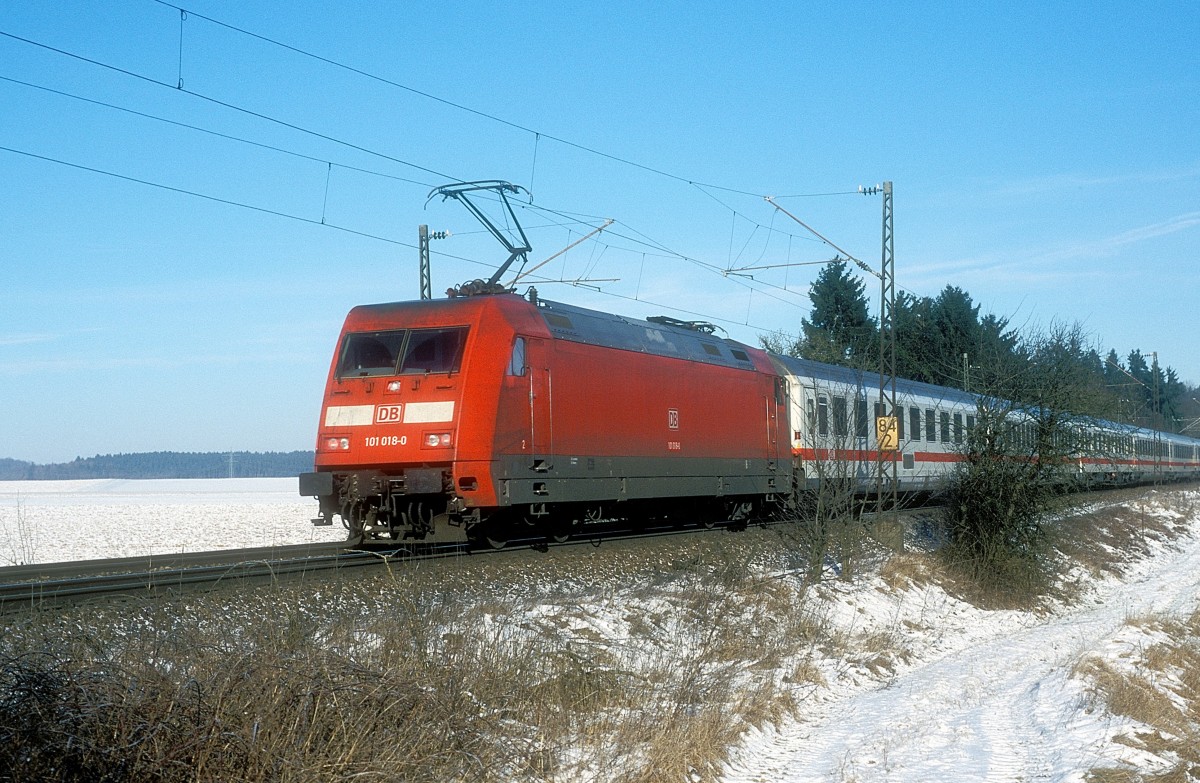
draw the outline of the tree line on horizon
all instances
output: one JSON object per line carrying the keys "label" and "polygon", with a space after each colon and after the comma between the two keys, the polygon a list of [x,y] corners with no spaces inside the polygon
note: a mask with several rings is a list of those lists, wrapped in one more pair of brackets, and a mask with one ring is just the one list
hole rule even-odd
{"label": "tree line on horizon", "polygon": [[[1053,366],[1058,374],[1066,367],[1074,376],[1070,413],[1174,432],[1196,434],[1200,416],[1200,387],[1183,382],[1174,369],[1135,348],[1122,358],[1113,347],[1103,354],[1098,341],[1079,324],[1054,323],[1043,330],[1014,328],[1008,318],[984,312],[967,291],[948,284],[935,298],[898,292],[895,305],[896,373],[902,378],[1035,403],[1038,369]],[[775,352],[872,372],[879,371],[879,321],[870,315],[864,281],[852,273],[845,261],[834,261],[824,266],[810,288],[811,314],[802,320],[799,336],[780,331],[760,336],[762,346]]]}
{"label": "tree line on horizon", "polygon": [[313,469],[314,451],[274,452],[161,452],[98,455],[91,457],[78,457],[71,462],[42,464],[12,459],[0,459],[0,480],[153,479],[251,477],[290,477]]}

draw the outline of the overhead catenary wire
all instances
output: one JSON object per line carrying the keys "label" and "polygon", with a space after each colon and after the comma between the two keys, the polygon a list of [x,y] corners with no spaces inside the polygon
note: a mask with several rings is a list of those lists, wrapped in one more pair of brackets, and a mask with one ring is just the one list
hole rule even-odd
{"label": "overhead catenary wire", "polygon": [[0,81],[20,85],[80,102],[89,104],[223,139],[293,157],[323,164],[328,164],[350,171],[415,185],[427,189],[435,185],[430,182],[411,179],[373,169],[366,168],[298,152],[281,147],[214,130],[197,125],[176,120],[72,93],[31,82],[0,75]]}
{"label": "overhead catenary wire", "polygon": [[171,85],[158,79],[56,47],[0,30],[1,36],[137,79],[141,81],[194,97],[199,99],[237,112],[376,157],[400,164],[448,180],[463,181],[461,178],[345,140],[317,131],[195,91]]}
{"label": "overhead catenary wire", "polygon": [[[152,181],[115,172],[10,147],[0,145],[0,151],[7,152],[71,168],[118,179],[129,182],[247,210],[332,229],[358,236],[394,245],[417,249],[415,244],[380,235],[354,229],[266,207],[251,204]],[[468,258],[443,254],[448,257],[485,267],[489,264]]]}
{"label": "overhead catenary wire", "polygon": [[[159,86],[179,91],[184,93],[246,114],[264,120],[354,149],[408,166],[449,179],[454,179],[452,176],[411,162],[340,139],[283,120],[233,104],[190,90],[174,88],[170,85],[154,78],[91,58],[87,57],[39,42],[9,33],[5,31],[0,31],[0,35],[37,47],[100,67]],[[680,258],[699,265],[712,271],[721,271],[718,266],[671,250],[659,245],[646,237],[650,246],[664,250],[667,256]],[[640,244],[644,241],[629,237],[624,237],[630,241]],[[283,152],[287,152],[281,148],[273,147],[269,145],[259,145]],[[310,156],[301,156],[324,162],[329,162]],[[42,89],[37,85],[32,85],[26,82],[17,82],[24,84]],[[621,224],[640,234],[628,224]],[[153,116],[138,112],[132,112],[146,116]],[[97,101],[100,105],[113,106],[110,104],[105,104]],[[72,97],[76,97],[66,93],[59,93]],[[229,136],[226,134],[217,134],[215,135]],[[410,182],[417,182],[413,180],[403,180]],[[259,144],[256,142],[246,142],[253,144]],[[169,120],[163,120],[167,122],[176,122]],[[527,205],[535,208],[537,205]],[[705,193],[715,200],[712,195]],[[88,101],[92,99],[81,99]],[[182,125],[187,125],[182,123],[176,123]],[[52,90],[52,92],[61,92]]]}
{"label": "overhead catenary wire", "polygon": [[[138,178],[6,146],[0,145],[1,151],[125,181],[237,208],[244,209],[318,227],[330,229],[368,239],[416,250],[417,246],[411,243],[384,236],[260,206],[250,204]],[[766,331],[768,327],[740,323],[733,320],[689,310],[675,306],[627,296],[610,291],[595,289],[602,295],[651,305],[668,310],[706,318],[718,322],[748,326]],[[439,251],[437,256],[488,268],[493,265],[478,260]],[[541,278],[533,282],[572,282]],[[575,284],[582,283],[582,279]]]}
{"label": "overhead catenary wire", "polygon": [[[376,75],[201,14],[195,13],[163,0],[152,1],[180,11],[182,18],[195,17],[288,50],[381,82],[525,131],[535,136],[534,163],[536,168],[537,142],[543,137],[623,163],[657,173],[696,188],[715,201],[758,227],[764,226],[725,204],[706,190],[710,188],[732,193],[763,198],[767,198],[751,191],[703,182],[697,179],[671,174],[552,135],[541,132]],[[176,90],[202,100],[315,137],[447,179],[462,181],[461,178],[326,134],[192,90],[184,89],[182,78],[182,50],[180,54],[180,77],[175,87],[158,79],[5,31],[0,31],[1,36],[100,67],[159,86]],[[811,195],[841,195],[842,191],[828,194],[806,194]],[[179,45],[182,49],[182,29]]]}
{"label": "overhead catenary wire", "polygon": [[[532,135],[537,139],[543,138],[610,160],[689,185],[697,185],[742,195],[760,197],[764,194],[744,189],[703,182],[697,178],[683,176],[597,149],[593,147],[523,125],[501,117],[399,82],[383,76],[246,29],[218,19],[188,10],[188,15],[210,23],[328,65],[445,105]],[[185,8],[165,0],[151,0],[157,4],[183,12]]]}
{"label": "overhead catenary wire", "polygon": [[[375,150],[326,134],[256,111],[192,90],[182,89],[182,52],[180,53],[179,80],[175,85],[95,59],[88,57],[4,31],[0,31],[1,36],[106,69],[152,84],[172,89],[207,102],[303,133],[368,154],[447,179],[457,179],[450,175],[432,168],[425,166]],[[218,136],[308,159],[321,162],[326,164],[326,185],[328,186],[331,169],[333,165],[370,174],[386,177],[427,187],[430,183],[339,163],[295,152],[271,145],[253,141],[168,119],[86,98],[17,80],[0,77],[8,81],[55,93],[126,112],[196,130]],[[699,189],[718,203],[723,203],[705,189],[709,188],[744,195],[758,196],[750,191],[710,184],[685,177],[659,172],[655,169],[595,150],[588,149],[582,145],[577,145],[570,141],[514,124],[514,126],[535,134],[535,168],[537,151],[536,145],[543,134],[549,139],[585,149],[608,158],[669,176],[673,179],[684,182]],[[141,182],[145,184],[195,196],[255,210],[260,212],[308,222],[316,222],[309,219],[269,208],[246,204],[227,199],[223,199],[195,192],[138,179],[77,164],[66,164],[132,181]],[[659,249],[665,257],[682,259],[713,272],[721,272],[719,266],[673,250],[650,238],[627,223],[622,222],[621,225],[638,236],[609,232],[614,236],[638,245]],[[331,228],[374,238],[408,247],[414,247],[409,243],[330,224]],[[188,14],[219,24],[224,24],[214,20],[208,19],[202,15],[192,14],[168,3],[161,3],[180,10],[182,19]],[[767,227],[742,215],[743,218],[755,225],[773,233],[779,231],[772,226]],[[789,293],[795,293],[785,287],[773,286],[762,281],[755,281],[758,286],[768,286]],[[472,259],[458,257],[462,260],[481,265],[487,265]],[[789,244],[796,235],[781,231],[789,237]],[[271,43],[294,49],[285,44],[272,40]],[[735,281],[753,291],[754,287],[741,282]],[[779,299],[792,306],[797,306],[795,302]],[[256,34],[238,30],[254,37],[261,37]],[[603,249],[608,249],[611,244],[602,244]],[[442,100],[431,94],[429,97],[435,100]],[[556,213],[565,218],[569,213]],[[376,78],[373,74],[364,73],[363,75]],[[343,67],[340,63],[329,61],[333,64]],[[470,111],[475,111],[467,107],[458,107]],[[454,257],[449,254],[438,253],[447,257]],[[36,156],[49,160],[54,159],[43,156]],[[306,55],[311,56],[309,52],[300,52]],[[741,215],[735,210],[731,210],[736,214]],[[404,85],[395,85],[404,88]]]}

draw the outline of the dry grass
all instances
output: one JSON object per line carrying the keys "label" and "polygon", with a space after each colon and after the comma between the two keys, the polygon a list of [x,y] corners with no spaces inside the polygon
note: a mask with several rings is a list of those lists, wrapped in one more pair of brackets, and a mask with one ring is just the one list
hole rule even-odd
{"label": "dry grass", "polygon": [[917,585],[934,584],[941,575],[938,572],[936,562],[925,553],[908,553],[891,556],[881,567],[880,576],[883,582],[892,590],[902,590]]}
{"label": "dry grass", "polygon": [[[281,783],[348,781],[715,781],[727,751],[748,727],[779,721],[797,710],[804,695],[825,685],[827,668],[849,666],[886,678],[906,662],[905,627],[840,634],[827,628],[804,591],[814,558],[773,531],[750,530],[742,534],[564,550],[412,564],[395,563],[375,576],[269,587],[231,585],[215,594],[10,615],[0,643],[0,781],[271,781]],[[1076,522],[1082,537],[1095,530],[1099,543],[1081,548],[1101,571],[1120,566],[1116,549],[1140,536],[1177,534],[1173,516],[1139,512],[1117,509]],[[1096,665],[1097,693],[1111,694],[1115,708],[1145,716],[1152,735],[1131,735],[1129,742],[1184,742],[1183,728],[1199,722],[1191,713],[1172,714],[1136,681]],[[960,577],[932,554],[895,554],[881,563],[884,588],[897,591],[930,583],[954,587]],[[1170,673],[1176,699],[1200,695],[1200,682],[1175,673],[1200,671],[1193,647],[1148,650],[1146,669],[1160,682]],[[855,553],[860,566],[886,555],[864,547]],[[1120,771],[1094,770],[1095,781],[1121,781]],[[1193,618],[1178,634],[1198,637],[1200,620]]]}
{"label": "dry grass", "polygon": [[1063,511],[1046,533],[1049,551],[1039,559],[1001,557],[971,558],[942,551],[934,557],[920,552],[892,556],[883,566],[880,574],[891,589],[901,589],[908,584],[937,584],[954,596],[981,608],[1041,611],[1051,602],[1069,602],[1075,599],[1083,582],[1079,576],[1071,576],[1072,569],[1080,569],[1091,577],[1121,575],[1129,564],[1147,556],[1153,547],[1172,541],[1187,532],[1186,521],[1200,516],[1200,493],[1139,488],[1091,494],[1095,507]]}
{"label": "dry grass", "polygon": [[[0,550],[0,565],[21,565],[34,562],[40,547],[40,531],[28,516],[24,502],[18,494],[13,508],[0,508],[0,531],[3,531],[4,540]],[[10,517],[6,522],[5,517]]]}
{"label": "dry grass", "polygon": [[1059,549],[1069,560],[1085,567],[1094,575],[1106,574],[1120,575],[1128,563],[1146,555],[1152,543],[1173,540],[1186,531],[1182,521],[1194,517],[1200,512],[1196,493],[1164,492],[1152,490],[1130,490],[1122,493],[1120,503],[1108,502],[1098,508],[1066,517],[1059,523],[1062,533],[1057,543]]}
{"label": "dry grass", "polygon": [[507,555],[408,567],[394,563],[390,574],[303,586],[231,586],[210,596],[116,603],[12,616],[0,646],[0,780],[93,781],[425,781],[714,780],[729,748],[747,727],[779,720],[796,707],[795,691],[820,672],[801,663],[821,632],[791,581],[764,576],[773,538],[751,532],[714,548],[712,539],[680,544],[665,561],[662,547],[635,546],[552,552],[536,558]]}
{"label": "dry grass", "polygon": [[1077,668],[1076,674],[1087,679],[1095,698],[1109,713],[1128,718],[1141,727],[1118,736],[1115,741],[1169,760],[1170,769],[1158,774],[1141,774],[1122,768],[1099,768],[1090,771],[1088,780],[1103,783],[1126,780],[1150,783],[1167,783],[1200,779],[1200,611],[1184,620],[1156,617],[1132,618],[1129,624],[1143,630],[1155,641],[1119,663],[1093,658],[1083,661]]}

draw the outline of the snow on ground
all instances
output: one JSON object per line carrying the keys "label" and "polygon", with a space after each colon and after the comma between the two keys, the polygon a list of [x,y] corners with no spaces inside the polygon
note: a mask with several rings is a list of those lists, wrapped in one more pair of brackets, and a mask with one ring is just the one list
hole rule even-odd
{"label": "snow on ground", "polygon": [[873,627],[893,634],[906,650],[905,662],[883,673],[842,666],[825,673],[828,685],[802,704],[799,718],[776,728],[753,733],[738,750],[723,783],[795,783],[815,781],[922,783],[933,780],[1083,782],[1090,769],[1126,764],[1149,774],[1163,772],[1170,759],[1155,758],[1116,739],[1137,729],[1137,723],[1107,714],[1075,667],[1086,658],[1128,658],[1130,646],[1117,641],[1129,633],[1128,620],[1151,613],[1187,617],[1200,606],[1200,518],[1191,519],[1191,533],[1171,544],[1153,543],[1154,555],[1132,565],[1123,578],[1095,582],[1083,602],[1042,614],[983,610],[950,598],[934,585],[892,590],[880,579],[823,588],[836,628]]}
{"label": "snow on ground", "polygon": [[138,556],[232,548],[271,546],[344,539],[345,531],[339,526],[315,528],[310,521],[316,514],[316,501],[298,496],[297,479],[291,478],[140,480],[0,481],[0,565]]}
{"label": "snow on ground", "polygon": [[[1190,533],[1170,543],[1149,539],[1150,555],[1129,566],[1123,578],[1092,578],[1078,602],[1039,613],[981,610],[926,582],[865,577],[851,584],[834,581],[818,587],[807,599],[822,607],[833,631],[858,639],[882,638],[880,659],[817,657],[824,686],[803,685],[799,717],[745,736],[723,778],[724,783],[797,783],[812,781],[923,783],[930,780],[1083,783],[1090,769],[1125,764],[1147,773],[1163,772],[1172,762],[1120,740],[1139,728],[1133,721],[1108,714],[1078,667],[1083,660],[1110,660],[1116,668],[1133,666],[1147,633],[1127,621],[1153,614],[1189,616],[1200,604],[1200,516],[1189,520]],[[295,479],[216,479],[212,480],[130,481],[0,482],[0,565],[338,540],[345,536],[341,528],[313,528],[314,502],[297,496]],[[628,632],[615,620],[621,607],[597,607],[589,629],[606,644],[622,644]],[[1140,513],[1171,513],[1141,504]]]}

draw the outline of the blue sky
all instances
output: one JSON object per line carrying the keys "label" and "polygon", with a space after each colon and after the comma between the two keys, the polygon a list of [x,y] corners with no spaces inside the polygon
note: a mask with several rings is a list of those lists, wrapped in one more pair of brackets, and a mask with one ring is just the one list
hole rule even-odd
{"label": "blue sky", "polygon": [[[5,3],[0,13],[0,364],[1,456],[45,462],[119,451],[311,449],[324,379],[341,320],[354,304],[417,298],[417,225],[454,233],[434,244],[434,292],[489,272],[506,255],[458,203],[425,200],[430,188],[453,180],[503,179],[533,191],[519,215],[540,262],[610,217],[614,226],[539,270],[541,296],[640,317],[659,313],[714,321],[743,342],[769,330],[799,331],[816,265],[758,271],[752,281],[721,270],[826,259],[834,252],[762,200],[768,194],[841,247],[875,266],[880,258],[880,198],[855,194],[858,186],[894,181],[897,284],[922,296],[954,284],[1018,326],[1081,321],[1103,349],[1155,351],[1187,381],[1200,382],[1195,306],[1200,287],[1200,58],[1200,7],[1193,3],[917,3],[271,3],[198,0],[182,24],[178,8],[147,0]],[[395,87],[261,40],[269,38],[401,85]]]}

